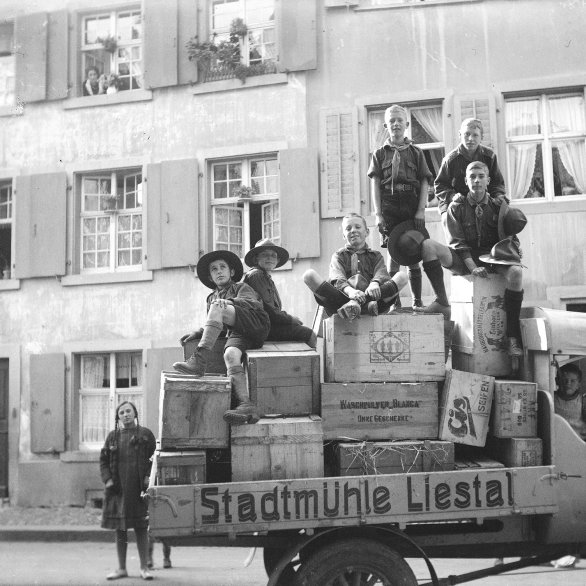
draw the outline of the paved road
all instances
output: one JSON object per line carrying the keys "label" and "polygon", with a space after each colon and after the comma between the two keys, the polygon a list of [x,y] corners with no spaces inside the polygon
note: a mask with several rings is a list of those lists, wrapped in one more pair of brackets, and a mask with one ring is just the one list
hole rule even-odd
{"label": "paved road", "polygon": [[[115,544],[84,542],[48,543],[38,542],[0,542],[0,583],[17,586],[31,585],[60,586],[69,584],[78,586],[116,584],[123,586],[137,586],[144,583],[138,576],[139,563],[135,543],[129,543],[128,560],[129,578],[115,582],[105,581],[106,574],[115,567]],[[248,568],[243,564],[251,550],[231,548],[172,548],[173,569],[162,569],[162,547],[157,543],[155,553],[154,585],[157,581],[167,585],[214,586],[263,586],[267,581],[259,551]],[[586,582],[586,561],[581,561],[575,569],[559,570],[543,567],[533,567],[510,574],[489,578],[470,583],[480,586],[584,586]],[[471,571],[485,567],[491,563],[481,560],[433,560],[440,577]],[[418,560],[410,560],[419,581],[424,582],[429,580],[424,564]]]}

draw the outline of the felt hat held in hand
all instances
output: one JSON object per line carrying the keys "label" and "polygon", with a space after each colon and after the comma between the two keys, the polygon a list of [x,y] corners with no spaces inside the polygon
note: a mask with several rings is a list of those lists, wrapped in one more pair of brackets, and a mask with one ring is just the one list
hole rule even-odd
{"label": "felt hat held in hand", "polygon": [[428,230],[424,227],[422,231],[417,229],[413,220],[407,220],[397,225],[391,232],[388,239],[388,249],[392,259],[397,261],[401,266],[408,266],[416,264],[422,260],[421,251],[421,245],[423,241],[430,238]]}
{"label": "felt hat held in hand", "polygon": [[521,259],[519,249],[515,242],[513,242],[511,236],[496,243],[492,248],[490,254],[480,255],[479,260],[485,263],[494,264],[524,266],[520,261]]}

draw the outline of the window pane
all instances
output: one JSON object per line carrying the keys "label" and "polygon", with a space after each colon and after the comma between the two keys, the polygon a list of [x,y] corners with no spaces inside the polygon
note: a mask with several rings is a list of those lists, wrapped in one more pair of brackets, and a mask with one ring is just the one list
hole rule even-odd
{"label": "window pane", "polygon": [[15,58],[13,54],[0,56],[0,106],[14,105],[15,99]]}
{"label": "window pane", "polygon": [[110,264],[110,257],[109,252],[98,252],[97,255],[97,267],[100,268],[108,268]]}
{"label": "window pane", "polygon": [[243,238],[242,209],[234,207],[220,206],[214,207],[214,248],[224,250],[230,250],[239,256],[243,253],[242,246]]}
{"label": "window pane", "polygon": [[84,36],[83,40],[84,44],[94,44],[98,43],[98,37],[105,38],[110,34],[110,15],[100,15],[102,16],[89,17],[84,20]]}
{"label": "window pane", "polygon": [[12,189],[11,185],[0,186],[0,220],[10,220],[12,217]]}
{"label": "window pane", "polygon": [[585,133],[584,96],[562,96],[558,97],[549,98],[550,132],[555,133],[569,132],[576,133]]}
{"label": "window pane", "polygon": [[100,354],[98,355],[86,355],[81,357],[81,389],[88,389],[109,388],[109,354]]}
{"label": "window pane", "polygon": [[540,134],[542,126],[541,124],[539,99],[532,99],[528,100],[515,101],[505,102],[506,131],[507,137],[516,137],[530,135]]}
{"label": "window pane", "polygon": [[442,110],[441,106],[432,106],[428,107],[416,108],[411,109],[410,124],[411,138],[416,144],[421,145],[432,143],[443,142],[443,129]]}
{"label": "window pane", "polygon": [[554,181],[554,192],[555,196],[561,196],[581,194],[585,192],[586,184],[586,152],[584,139],[580,140],[557,141],[552,148],[552,154]]}
{"label": "window pane", "polygon": [[138,374],[141,366],[140,361],[141,353],[118,353],[115,358],[116,362],[116,389],[124,388],[137,387],[139,384]]}
{"label": "window pane", "polygon": [[213,0],[211,12],[212,12],[212,29],[229,29],[233,19],[243,15],[240,0]]}
{"label": "window pane", "polygon": [[109,431],[114,426],[114,417],[110,415],[109,402],[109,395],[105,393],[88,395],[80,392],[80,412],[81,416],[80,427],[80,441],[85,444],[103,444]]}
{"label": "window pane", "polygon": [[274,0],[246,0],[245,4],[246,8],[244,19],[248,26],[252,26],[263,23],[274,21]]}
{"label": "window pane", "polygon": [[234,163],[229,165],[229,179],[241,179],[242,175],[242,167],[241,163]]}
{"label": "window pane", "polygon": [[509,144],[508,147],[510,166],[510,172],[511,180],[509,184],[509,191],[512,199],[533,198],[540,198],[545,196],[543,167],[542,146],[538,143],[524,143],[522,144]]}

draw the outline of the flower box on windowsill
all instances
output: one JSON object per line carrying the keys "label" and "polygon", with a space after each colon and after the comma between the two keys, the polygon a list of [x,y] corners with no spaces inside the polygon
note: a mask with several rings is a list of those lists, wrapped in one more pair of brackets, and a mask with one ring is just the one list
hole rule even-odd
{"label": "flower box on windowsill", "polygon": [[230,65],[221,64],[211,65],[198,65],[198,77],[200,82],[204,83],[232,79],[237,77],[241,80],[243,84],[246,83],[246,78],[250,77],[277,73],[276,62],[265,62],[256,64],[249,66],[242,65],[242,71]]}

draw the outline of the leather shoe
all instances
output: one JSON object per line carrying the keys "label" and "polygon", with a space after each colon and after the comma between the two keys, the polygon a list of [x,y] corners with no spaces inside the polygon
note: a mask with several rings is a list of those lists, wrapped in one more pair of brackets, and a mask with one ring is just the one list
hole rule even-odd
{"label": "leather shoe", "polygon": [[144,580],[153,580],[153,575],[147,570],[149,569],[141,569],[140,574],[141,578]]}
{"label": "leather shoe", "polygon": [[108,580],[114,580],[122,578],[128,577],[128,573],[127,570],[117,569],[106,576],[107,581]]}

